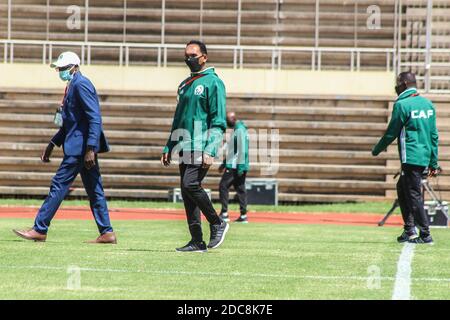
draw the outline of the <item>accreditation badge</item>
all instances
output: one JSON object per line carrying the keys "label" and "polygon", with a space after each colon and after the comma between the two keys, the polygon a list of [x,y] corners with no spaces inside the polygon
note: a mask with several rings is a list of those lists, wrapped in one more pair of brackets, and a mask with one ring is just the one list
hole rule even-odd
{"label": "accreditation badge", "polygon": [[59,127],[63,127],[63,122],[62,111],[62,107],[59,107],[56,111],[53,122],[54,122],[55,125]]}

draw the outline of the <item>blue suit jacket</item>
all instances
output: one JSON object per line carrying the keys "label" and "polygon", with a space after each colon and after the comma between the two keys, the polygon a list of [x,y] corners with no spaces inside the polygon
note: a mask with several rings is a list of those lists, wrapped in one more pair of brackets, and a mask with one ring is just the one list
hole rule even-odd
{"label": "blue suit jacket", "polygon": [[80,156],[85,154],[87,146],[93,147],[94,151],[98,153],[108,152],[110,149],[106,138],[103,131],[99,102],[96,90],[92,83],[78,71],[70,82],[67,91],[63,104],[63,109],[62,113],[63,121],[63,126],[51,140],[57,147],[63,146],[64,154],[68,156]]}

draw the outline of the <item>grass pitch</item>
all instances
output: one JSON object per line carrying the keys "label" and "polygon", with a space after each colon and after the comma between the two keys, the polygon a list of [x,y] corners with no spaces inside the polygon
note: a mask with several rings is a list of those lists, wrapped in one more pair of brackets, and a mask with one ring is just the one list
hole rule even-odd
{"label": "grass pitch", "polygon": [[[34,243],[21,240],[11,232],[12,228],[32,226],[32,221],[27,219],[0,219],[0,299],[391,299],[399,256],[403,246],[394,242],[400,230],[393,228],[317,225],[295,225],[251,223],[247,225],[232,224],[226,240],[222,246],[205,254],[176,253],[174,248],[185,244],[189,239],[186,223],[181,221],[115,221],[114,226],[119,238],[116,246],[88,245],[82,242],[97,237],[95,223],[91,221],[54,220],[47,243]],[[433,235],[437,244],[433,246],[416,246],[412,266],[412,297],[416,299],[450,299],[450,232],[446,229],[433,229]],[[206,223],[204,225],[205,240],[209,236]]]}

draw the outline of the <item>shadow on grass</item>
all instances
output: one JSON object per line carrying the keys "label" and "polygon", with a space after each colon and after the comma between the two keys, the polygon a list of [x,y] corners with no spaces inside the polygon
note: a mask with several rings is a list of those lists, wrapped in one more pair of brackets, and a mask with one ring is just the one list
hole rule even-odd
{"label": "shadow on grass", "polygon": [[[198,254],[198,252],[193,253],[191,252],[179,252],[174,249],[170,250],[152,249],[137,249],[129,248],[131,249],[127,249],[119,250],[119,251],[138,252],[158,253],[172,253],[181,255]],[[219,251],[213,250],[209,250],[204,254],[209,254],[218,252]]]}
{"label": "shadow on grass", "polygon": [[132,248],[128,249],[124,249],[119,251],[137,252],[142,252],[165,253],[178,253],[174,250],[176,249],[171,250],[167,250],[151,249],[135,249]]}

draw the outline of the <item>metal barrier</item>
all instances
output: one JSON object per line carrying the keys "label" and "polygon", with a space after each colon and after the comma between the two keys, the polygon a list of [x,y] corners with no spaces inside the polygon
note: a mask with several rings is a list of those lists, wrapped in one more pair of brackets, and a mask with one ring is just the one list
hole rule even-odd
{"label": "metal barrier", "polygon": [[[348,63],[348,70],[353,71],[361,71],[361,56],[364,54],[381,54],[385,55],[386,61],[386,71],[396,71],[396,54],[395,49],[363,48],[319,47],[300,47],[262,46],[246,46],[212,45],[207,47],[211,50],[219,50],[233,53],[233,61],[228,62],[234,68],[244,68],[245,64],[244,57],[244,52],[249,51],[267,52],[271,54],[271,61],[272,69],[282,69],[282,54],[287,52],[302,53],[309,53],[311,56],[311,70],[322,70],[322,53],[346,53],[350,55]],[[93,42],[79,42],[24,40],[0,40],[0,44],[4,46],[4,63],[14,63],[14,48],[18,46],[31,46],[33,45],[42,47],[42,64],[50,63],[54,57],[53,47],[78,48],[81,50],[81,60],[83,64],[91,65],[92,48],[115,48],[119,50],[119,58],[117,62],[119,66],[128,66],[130,62],[130,58],[129,53],[131,48],[152,49],[157,50],[157,67],[168,67],[167,51],[170,49],[176,49],[183,50],[186,44],[155,44],[133,43]]]}

